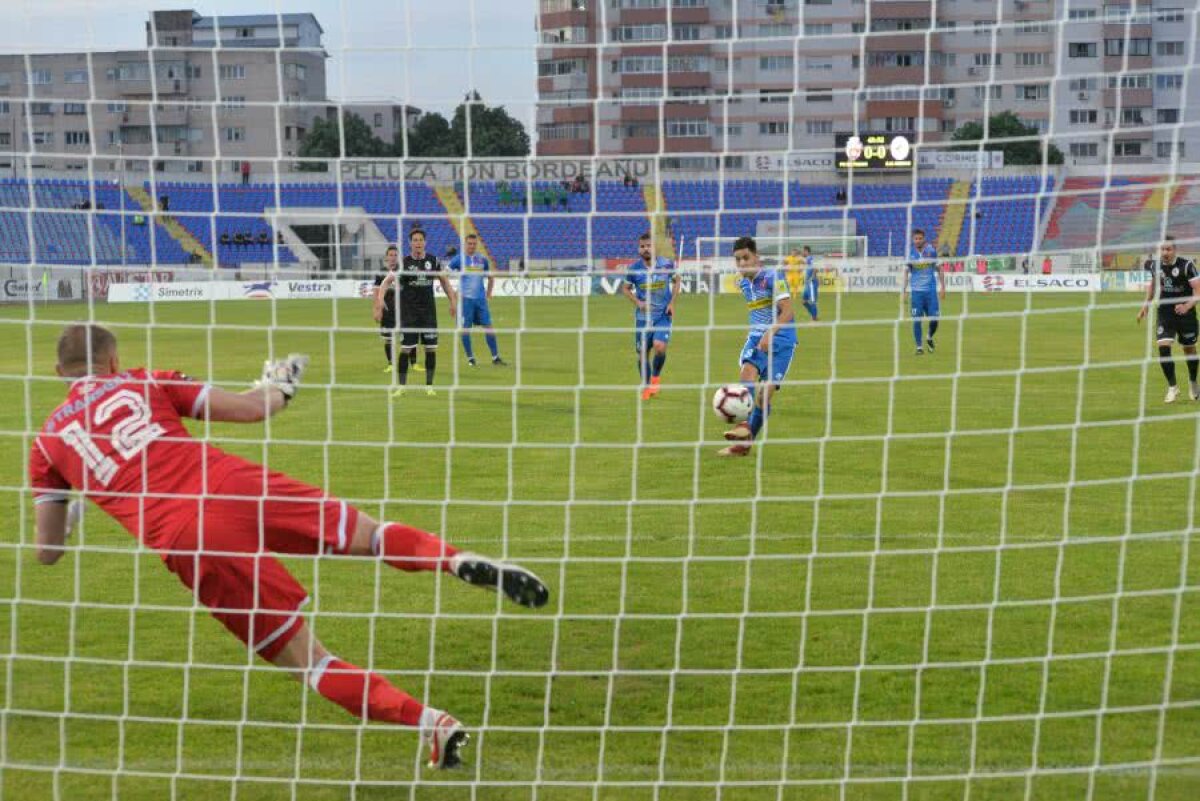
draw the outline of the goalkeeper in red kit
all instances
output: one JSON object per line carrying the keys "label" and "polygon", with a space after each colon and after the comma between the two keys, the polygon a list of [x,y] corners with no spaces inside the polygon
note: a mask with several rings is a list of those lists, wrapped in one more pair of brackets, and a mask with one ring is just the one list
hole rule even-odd
{"label": "goalkeeper in red kit", "polygon": [[266,364],[260,380],[240,394],[191,380],[180,372],[120,368],[115,336],[102,326],[77,324],[65,327],[57,343],[57,374],[71,381],[66,400],[50,414],[31,447],[29,470],[36,511],[38,559],[52,565],[66,552],[65,542],[82,509],[68,494],[78,490],[148,547],[157,550],[165,563],[226,628],[260,655],[359,718],[417,727],[428,746],[431,767],[456,767],[468,736],[462,725],[447,713],[426,706],[380,676],[332,656],[314,636],[300,612],[308,593],[271,553],[370,557],[404,571],[443,571],[475,586],[497,590],[522,606],[543,607],[550,595],[544,583],[528,570],[457,549],[431,533],[398,523],[382,523],[321,490],[192,438],[182,422],[182,417],[245,423],[259,422],[283,410],[296,394],[308,360],[300,354]]}

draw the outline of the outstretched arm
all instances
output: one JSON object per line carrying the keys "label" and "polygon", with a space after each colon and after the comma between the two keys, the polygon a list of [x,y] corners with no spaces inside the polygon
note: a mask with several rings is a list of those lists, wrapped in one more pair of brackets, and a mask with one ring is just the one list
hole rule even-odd
{"label": "outstretched arm", "polygon": [[[207,419],[214,421],[250,423],[262,421],[281,411],[296,394],[303,374],[309,361],[307,356],[302,354],[290,354],[286,359],[265,363],[262,375],[252,388],[236,393],[214,387],[210,389],[203,408],[207,413]],[[205,416],[203,409],[200,416]]]}

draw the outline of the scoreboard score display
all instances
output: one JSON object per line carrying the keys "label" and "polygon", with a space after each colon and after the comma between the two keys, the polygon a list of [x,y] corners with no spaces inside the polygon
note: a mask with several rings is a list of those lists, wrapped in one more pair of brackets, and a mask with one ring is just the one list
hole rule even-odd
{"label": "scoreboard score display", "polygon": [[837,150],[835,154],[836,165],[839,170],[859,169],[878,170],[910,170],[914,167],[913,149],[911,143],[907,137],[901,134],[887,133],[867,133],[863,134],[836,134],[835,141]]}

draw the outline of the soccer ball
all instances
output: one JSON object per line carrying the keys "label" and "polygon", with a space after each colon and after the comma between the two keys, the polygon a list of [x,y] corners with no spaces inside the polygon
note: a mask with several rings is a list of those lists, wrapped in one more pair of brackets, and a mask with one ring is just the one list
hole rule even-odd
{"label": "soccer ball", "polygon": [[744,386],[739,384],[731,384],[719,387],[713,397],[712,404],[715,414],[727,423],[735,423],[747,420],[754,406],[753,398],[750,391]]}

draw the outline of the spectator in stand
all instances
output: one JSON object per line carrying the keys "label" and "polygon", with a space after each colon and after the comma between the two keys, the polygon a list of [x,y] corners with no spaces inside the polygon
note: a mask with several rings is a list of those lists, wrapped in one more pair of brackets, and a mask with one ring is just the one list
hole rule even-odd
{"label": "spectator in stand", "polygon": [[1053,264],[1052,260],[1048,254],[1043,260],[1042,265],[1042,275],[1050,275],[1052,272]]}
{"label": "spectator in stand", "polygon": [[241,178],[241,184],[244,186],[249,185],[250,181],[251,167],[249,161],[242,161],[240,166]]}
{"label": "spectator in stand", "polygon": [[227,245],[231,244],[231,240],[230,235],[226,232],[225,232],[221,234],[220,233],[219,242],[222,245]]}
{"label": "spectator in stand", "polygon": [[276,244],[281,245],[285,245],[284,235],[282,230],[277,230],[276,235]]}
{"label": "spectator in stand", "polygon": [[159,201],[159,209],[161,212],[165,212],[169,211],[169,196],[164,194],[160,196]]}
{"label": "spectator in stand", "polygon": [[1022,272],[1025,276],[1029,274],[1029,270],[1030,264],[1028,256],[1025,256],[1022,260],[1021,264],[1022,268]]}
{"label": "spectator in stand", "polygon": [[264,230],[259,233],[258,238],[258,243],[265,245],[270,243],[270,236],[268,232]]}

